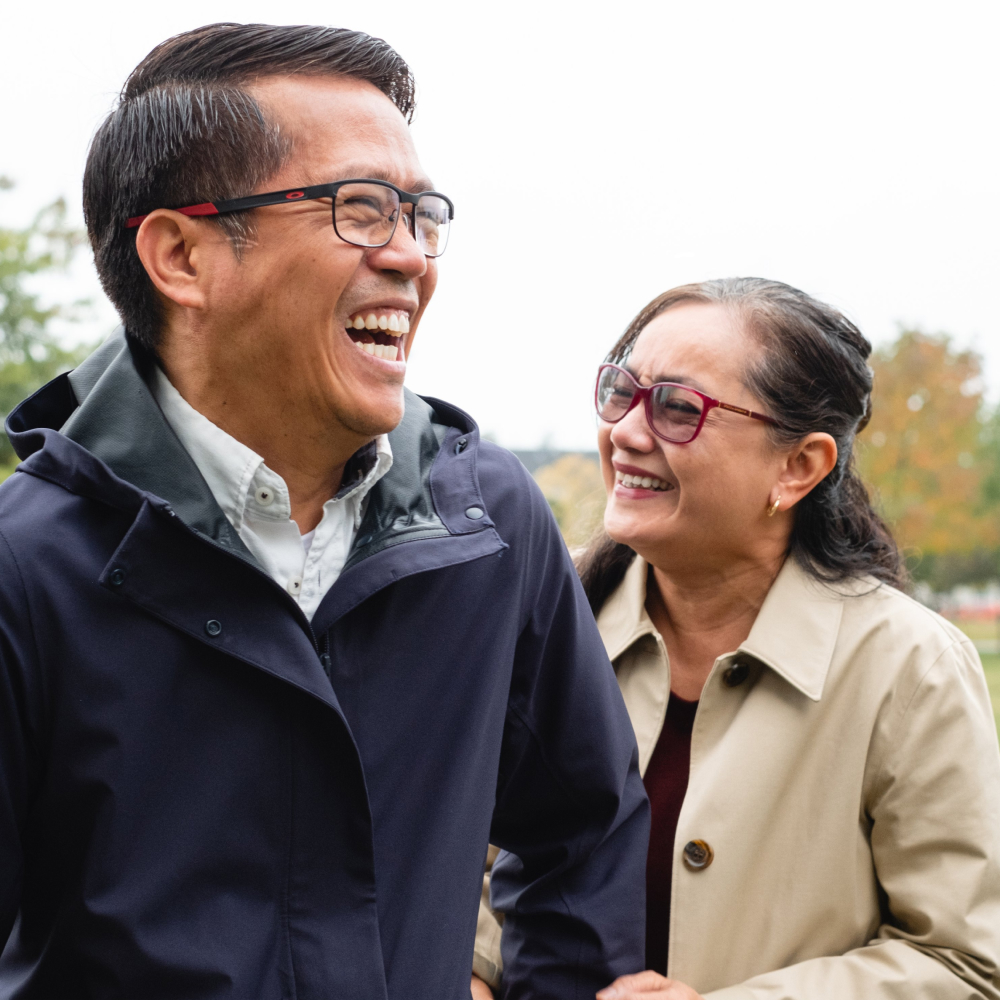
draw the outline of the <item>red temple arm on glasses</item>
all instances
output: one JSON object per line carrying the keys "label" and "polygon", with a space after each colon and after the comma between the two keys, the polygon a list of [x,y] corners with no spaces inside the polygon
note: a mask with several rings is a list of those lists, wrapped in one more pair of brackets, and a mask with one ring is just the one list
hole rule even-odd
{"label": "red temple arm on glasses", "polygon": [[[203,216],[218,215],[219,211],[215,204],[211,203],[202,203],[197,205],[180,208],[175,210],[188,216]],[[140,225],[149,214],[128,218],[126,225],[127,228],[134,228]]]}

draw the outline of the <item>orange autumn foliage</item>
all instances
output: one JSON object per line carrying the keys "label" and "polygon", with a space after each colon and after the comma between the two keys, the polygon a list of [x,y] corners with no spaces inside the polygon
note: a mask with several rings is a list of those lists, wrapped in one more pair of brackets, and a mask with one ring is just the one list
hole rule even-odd
{"label": "orange autumn foliage", "polygon": [[933,336],[910,330],[902,332],[894,343],[875,352],[870,362],[875,373],[872,420],[858,439],[858,463],[862,476],[872,489],[877,506],[891,526],[902,548],[911,556],[968,552],[1000,545],[1000,519],[995,511],[984,510],[980,500],[986,470],[981,459],[980,439],[984,406],[980,357],[972,350],[956,351],[946,336]]}

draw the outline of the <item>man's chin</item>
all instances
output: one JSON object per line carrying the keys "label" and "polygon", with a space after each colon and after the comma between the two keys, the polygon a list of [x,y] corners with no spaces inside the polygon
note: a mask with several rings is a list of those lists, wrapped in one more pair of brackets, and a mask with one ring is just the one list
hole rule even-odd
{"label": "man's chin", "polygon": [[345,423],[352,432],[371,439],[392,431],[398,426],[404,416],[404,404],[401,386],[397,397],[385,399],[385,405],[381,406],[373,405],[374,400],[368,399],[359,403],[350,410],[348,418]]}

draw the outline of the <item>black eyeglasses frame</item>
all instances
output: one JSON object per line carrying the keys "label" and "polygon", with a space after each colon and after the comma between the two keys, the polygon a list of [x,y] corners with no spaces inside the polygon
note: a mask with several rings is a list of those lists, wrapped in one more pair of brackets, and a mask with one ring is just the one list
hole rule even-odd
{"label": "black eyeglasses frame", "polygon": [[[387,181],[375,178],[352,178],[340,181],[270,192],[233,199],[225,199],[172,209],[191,217],[216,216],[278,204],[326,198],[335,199],[337,192],[346,185],[364,183],[381,185],[395,191],[401,204],[411,204],[414,209],[423,196],[433,196],[441,199],[448,205],[449,215],[448,224],[454,220],[454,205],[450,198],[439,192],[431,190],[414,193],[406,191]],[[126,228],[137,228],[150,213],[128,218]],[[359,246],[370,248],[387,245],[393,238],[398,221],[398,217],[392,231],[384,243],[372,245],[356,244],[349,240],[343,241]],[[339,239],[344,239],[336,229],[336,220],[334,215],[333,225]]]}

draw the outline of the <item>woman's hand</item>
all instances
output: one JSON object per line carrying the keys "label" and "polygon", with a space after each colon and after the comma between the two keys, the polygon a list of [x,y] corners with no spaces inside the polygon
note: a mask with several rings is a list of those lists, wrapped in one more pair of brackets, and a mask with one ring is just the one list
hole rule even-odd
{"label": "woman's hand", "polygon": [[651,970],[620,977],[607,987],[596,994],[597,1000],[703,1000],[700,994],[690,987],[678,981],[669,979]]}
{"label": "woman's hand", "polygon": [[494,996],[490,987],[485,982],[475,975],[472,975],[471,982],[471,994],[472,1000],[494,1000]]}

